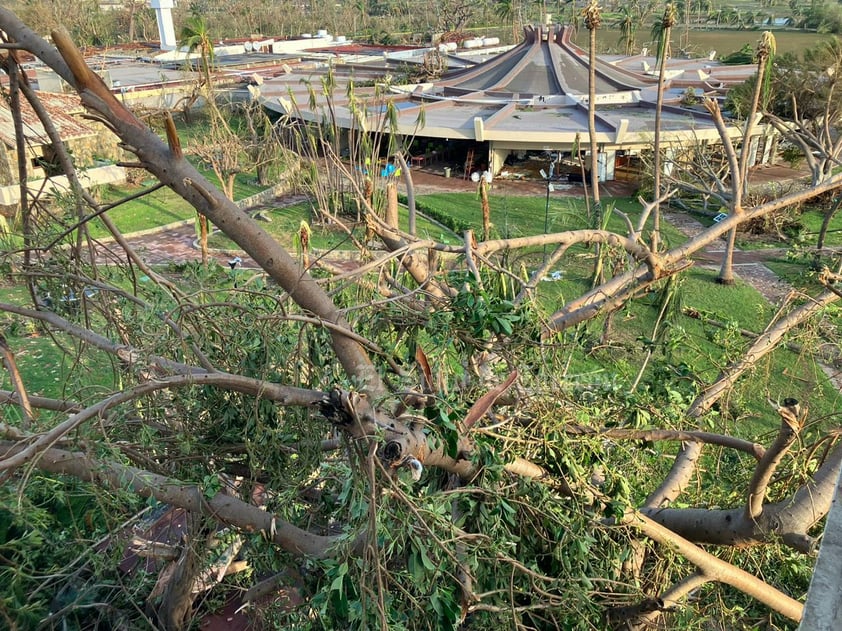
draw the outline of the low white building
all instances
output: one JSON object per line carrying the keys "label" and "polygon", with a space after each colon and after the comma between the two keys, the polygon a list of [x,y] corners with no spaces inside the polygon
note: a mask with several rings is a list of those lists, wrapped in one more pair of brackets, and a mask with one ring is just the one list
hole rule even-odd
{"label": "low white building", "polygon": [[[323,121],[329,107],[339,126],[347,130],[386,131],[415,139],[416,146],[431,145],[454,156],[453,163],[466,169],[487,168],[498,174],[511,157],[538,151],[551,152],[564,158],[578,147],[582,150],[589,148],[588,113],[588,53],[571,42],[571,28],[561,26],[527,27],[523,43],[475,66],[448,73],[436,82],[391,87],[389,97],[375,97],[373,89],[357,90],[353,102],[341,89],[329,100],[317,89],[315,109],[310,106],[311,96],[300,75],[268,80],[260,88],[263,105],[272,110],[314,122]],[[600,58],[596,66],[597,97],[596,138],[599,148],[599,179],[613,180],[639,152],[652,148],[658,80],[652,73],[638,72]],[[710,115],[700,107],[685,107],[673,93],[673,100],[662,108],[661,137],[669,165],[669,153],[705,143],[719,144],[720,138]],[[764,126],[756,126],[752,140],[752,162],[770,158],[775,136]],[[387,107],[394,112],[397,122],[384,129],[384,112]],[[741,125],[729,128],[732,137],[740,137]],[[685,77],[684,68],[674,75]]]}

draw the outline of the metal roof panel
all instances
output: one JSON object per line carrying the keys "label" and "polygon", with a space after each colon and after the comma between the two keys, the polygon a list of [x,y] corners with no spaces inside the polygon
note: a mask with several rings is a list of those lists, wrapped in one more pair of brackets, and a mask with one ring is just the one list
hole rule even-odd
{"label": "metal roof panel", "polygon": [[[74,95],[37,92],[38,97],[49,115],[60,137],[65,141],[80,138],[93,136],[96,132],[89,126],[77,118],[72,114],[84,111],[80,99]],[[28,142],[41,145],[51,142],[41,122],[30,105],[25,99],[21,99],[21,114],[24,136]],[[0,142],[11,148],[16,147],[14,124],[12,113],[8,101],[0,99]]]}

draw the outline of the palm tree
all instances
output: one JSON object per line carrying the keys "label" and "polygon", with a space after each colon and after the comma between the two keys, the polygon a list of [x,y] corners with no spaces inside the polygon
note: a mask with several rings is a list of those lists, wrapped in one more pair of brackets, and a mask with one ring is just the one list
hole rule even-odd
{"label": "palm tree", "polygon": [[[748,191],[748,163],[751,144],[751,136],[756,116],[762,100],[768,93],[770,86],[771,68],[776,50],[776,42],[773,34],[769,31],[765,31],[758,42],[755,54],[757,65],[757,73],[751,102],[746,118],[741,149],[739,159],[739,172],[736,177],[732,177],[732,213],[737,214],[742,213],[742,198]],[[734,284],[733,267],[733,253],[736,237],[736,227],[729,232],[722,265],[717,280],[721,284]]]}
{"label": "palm tree", "polygon": [[136,18],[139,10],[141,10],[146,4],[145,0],[124,0],[123,7],[127,15],[128,21],[128,42],[134,42],[136,38]]}
{"label": "palm tree", "polygon": [[[569,16],[564,20],[572,29],[575,35],[576,33],[577,35],[580,25],[581,12],[577,10],[576,4],[576,0],[570,0],[566,3],[569,8]],[[567,13],[564,10],[562,14]]]}
{"label": "palm tree", "polygon": [[761,101],[766,99],[770,90],[771,76],[771,69],[776,51],[776,40],[771,31],[765,31],[761,36],[756,49],[755,58],[757,65],[757,74],[751,103],[745,124],[744,139],[741,150],[740,159],[740,180],[743,184],[744,192],[747,191],[747,167],[750,142],[756,114],[761,105]]}
{"label": "palm tree", "polygon": [[714,22],[717,27],[724,21],[726,14],[725,9],[720,8],[708,14],[706,22]]}
{"label": "palm tree", "polygon": [[666,5],[662,19],[656,24],[659,35],[658,39],[657,58],[659,64],[659,75],[655,116],[653,179],[653,193],[654,197],[653,218],[653,228],[651,242],[653,251],[658,249],[660,222],[661,172],[661,118],[663,103],[665,76],[665,63],[669,53],[669,45],[672,28],[676,21],[676,9],[672,3]]}
{"label": "palm tree", "polygon": [[[595,114],[596,106],[596,42],[597,30],[601,24],[601,10],[598,4],[598,0],[590,0],[588,6],[583,10],[582,15],[585,27],[589,30],[589,70],[588,93],[588,122],[592,197],[593,201],[592,222],[592,227],[600,227],[602,222],[602,213],[599,188],[599,177],[598,146],[596,136]],[[596,262],[594,272],[594,283],[600,282],[602,275],[602,259],[601,252],[597,248]]]}
{"label": "palm tree", "polygon": [[696,13],[695,20],[697,24],[703,22],[708,13],[712,9],[712,5],[710,0],[696,0],[695,5]]}
{"label": "palm tree", "polygon": [[189,53],[199,50],[203,78],[205,85],[210,86],[211,79],[210,75],[214,60],[214,51],[213,44],[206,25],[202,17],[194,15],[187,19],[186,23],[183,27],[180,36],[179,45],[187,48]]}
{"label": "palm tree", "polygon": [[619,42],[624,48],[624,54],[628,56],[632,55],[636,46],[635,38],[638,19],[634,14],[634,10],[625,5],[619,9],[620,18],[615,22],[614,26],[620,30],[620,37]]}
{"label": "palm tree", "polygon": [[742,11],[736,8],[730,8],[726,13],[727,19],[727,23],[732,26],[739,26],[743,24],[743,15]]}
{"label": "palm tree", "polygon": [[519,0],[498,0],[495,4],[494,11],[496,16],[503,21],[512,25],[513,44],[517,44],[519,39],[519,15],[521,10]]}
{"label": "palm tree", "polygon": [[352,29],[354,33],[358,33],[357,24],[358,17],[360,21],[360,30],[365,32],[367,28],[367,21],[369,16],[368,9],[368,2],[365,0],[356,0],[353,5],[354,14],[353,23],[354,25]]}

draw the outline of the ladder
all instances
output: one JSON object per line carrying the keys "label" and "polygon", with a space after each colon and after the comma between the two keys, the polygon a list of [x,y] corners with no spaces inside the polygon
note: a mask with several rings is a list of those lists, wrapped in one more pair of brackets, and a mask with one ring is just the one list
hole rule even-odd
{"label": "ladder", "polygon": [[474,149],[472,148],[468,150],[468,151],[464,166],[463,173],[463,180],[469,179],[471,174],[471,170],[474,164]]}

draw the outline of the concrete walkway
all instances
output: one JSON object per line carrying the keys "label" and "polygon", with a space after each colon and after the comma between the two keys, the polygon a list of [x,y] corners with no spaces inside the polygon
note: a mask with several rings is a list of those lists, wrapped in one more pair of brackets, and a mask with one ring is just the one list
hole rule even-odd
{"label": "concrete walkway", "polygon": [[[745,282],[752,286],[772,304],[777,305],[793,290],[792,286],[778,276],[763,263],[769,259],[778,257],[786,252],[786,248],[747,250],[735,249],[733,256],[734,273]],[[706,227],[685,213],[667,211],[663,213],[664,220],[673,225],[687,237],[692,238],[705,231]],[[699,266],[714,269],[720,269],[725,250],[725,240],[721,239],[693,257]]]}

